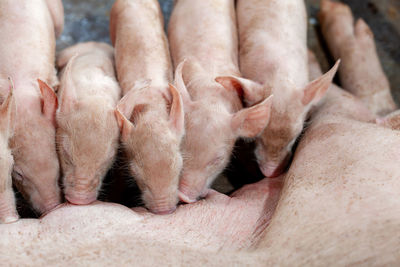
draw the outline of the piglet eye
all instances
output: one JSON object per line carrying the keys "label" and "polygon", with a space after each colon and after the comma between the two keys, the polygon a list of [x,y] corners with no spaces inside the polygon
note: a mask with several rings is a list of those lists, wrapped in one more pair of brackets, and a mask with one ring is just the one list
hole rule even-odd
{"label": "piglet eye", "polygon": [[18,172],[17,170],[13,170],[12,175],[13,178],[18,181],[21,182],[24,180],[24,175],[23,177],[22,173]]}

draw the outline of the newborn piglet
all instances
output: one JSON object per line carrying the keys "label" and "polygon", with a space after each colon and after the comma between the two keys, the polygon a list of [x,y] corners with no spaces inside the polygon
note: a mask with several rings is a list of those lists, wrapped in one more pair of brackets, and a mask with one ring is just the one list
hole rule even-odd
{"label": "newborn piglet", "polygon": [[55,142],[55,115],[58,103],[56,95],[51,87],[56,88],[58,84],[55,67],[55,35],[61,33],[63,24],[63,10],[61,0],[51,0],[20,1],[0,0],[0,39],[2,43],[0,50],[0,80],[6,80],[8,76],[12,77],[15,85],[14,95],[17,109],[15,119],[15,125],[10,144],[14,161],[12,176],[15,184],[24,197],[30,202],[35,210],[41,213],[51,210],[61,202],[58,180],[60,171]]}
{"label": "newborn piglet", "polygon": [[306,14],[304,0],[261,1],[257,0],[238,0],[237,5],[240,45],[240,67],[242,74],[246,79],[238,77],[219,77],[218,81],[229,84],[233,87],[243,87],[248,105],[252,105],[261,101],[272,93],[274,97],[271,112],[271,121],[260,136],[256,140],[256,147],[255,154],[261,170],[266,177],[276,177],[285,170],[290,159],[293,145],[303,129],[303,125],[312,106],[316,104],[322,99],[330,85],[338,67],[338,63],[326,74],[309,83],[308,76],[306,36]]}
{"label": "newborn piglet", "polygon": [[164,31],[162,13],[157,0],[117,0],[112,8],[110,25],[111,39],[115,47],[116,66],[119,81],[123,90],[124,96],[118,104],[116,114],[121,132],[121,139],[132,176],[134,176],[139,187],[142,192],[142,199],[146,207],[151,211],[158,214],[168,214],[174,211],[178,202],[178,185],[182,164],[180,146],[184,131],[184,117],[182,99],[176,88],[168,83],[172,81],[172,68],[167,41]]}
{"label": "newborn piglet", "polygon": [[115,78],[113,55],[113,48],[107,44],[90,42],[75,45],[62,51],[59,56],[57,63],[60,68],[64,68],[60,76],[61,83],[59,93],[60,104],[57,113],[57,139],[58,151],[62,169],[65,198],[73,204],[88,204],[96,200],[103,179],[114,161],[118,147],[119,129],[114,113],[115,108],[120,96],[120,88]]}
{"label": "newborn piglet", "polygon": [[[235,141],[240,137],[250,138],[255,137],[268,125],[271,97],[252,107],[243,110],[240,96],[246,97],[247,92],[243,92],[242,88],[232,86],[221,81],[215,77],[226,75],[239,75],[238,60],[238,48],[235,13],[233,0],[206,0],[200,1],[182,0],[176,1],[169,26],[169,37],[173,61],[177,65],[175,77],[177,89],[181,92],[185,108],[185,127],[186,133],[182,145],[182,152],[184,156],[184,163],[179,188],[181,201],[190,203],[207,194],[209,186],[228,164]],[[186,63],[182,62],[187,59]]]}
{"label": "newborn piglet", "polygon": [[15,199],[13,190],[11,173],[14,162],[9,145],[9,141],[13,133],[14,127],[14,121],[16,109],[13,93],[13,87],[12,84],[10,90],[6,99],[3,99],[3,102],[0,107],[0,223],[10,223],[18,220],[18,215],[16,210]]}

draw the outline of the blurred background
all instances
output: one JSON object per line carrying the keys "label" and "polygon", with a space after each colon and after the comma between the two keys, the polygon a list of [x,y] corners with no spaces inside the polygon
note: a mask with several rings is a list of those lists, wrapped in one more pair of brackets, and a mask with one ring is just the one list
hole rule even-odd
{"label": "blurred background", "polygon": [[[385,72],[388,76],[392,86],[392,90],[396,101],[400,104],[400,0],[341,0],[350,6],[356,19],[362,17],[370,26],[375,35],[379,55]],[[109,17],[109,12],[114,0],[63,0],[65,12],[65,26],[63,34],[57,43],[58,50],[62,49],[75,43],[94,40],[99,41],[110,42],[108,29]],[[309,19],[309,47],[316,52],[319,59],[324,69],[328,69],[328,62],[324,55],[323,51],[325,51],[318,41],[318,26],[316,16],[319,9],[319,4],[320,0],[305,0],[310,18]],[[173,6],[173,0],[159,0],[161,6],[164,13],[166,26]]]}

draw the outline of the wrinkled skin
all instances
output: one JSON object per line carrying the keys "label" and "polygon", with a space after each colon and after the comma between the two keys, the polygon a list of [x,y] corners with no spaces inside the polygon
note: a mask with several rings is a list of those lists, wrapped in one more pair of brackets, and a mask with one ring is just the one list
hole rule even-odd
{"label": "wrinkled skin", "polygon": [[[374,41],[373,33],[363,19],[358,19],[355,24],[350,8],[344,4],[332,2],[328,0],[323,0],[321,3],[321,10],[319,14],[319,18],[322,32],[332,55],[336,59],[343,58],[339,72],[340,81],[344,89],[347,90],[362,100],[369,109],[375,114],[383,116],[390,112],[395,110],[396,106],[390,92],[390,86],[379,61]],[[365,62],[370,62],[370,64],[365,64]]]}
{"label": "wrinkled skin", "polygon": [[191,203],[206,195],[208,188],[214,180],[224,169],[229,161],[233,146],[238,137],[252,138],[258,135],[268,124],[271,98],[255,106],[247,109],[243,109],[240,97],[243,93],[243,89],[220,80],[218,76],[233,75],[239,75],[237,57],[238,59],[236,21],[233,0],[217,0],[197,1],[181,0],[176,2],[169,24],[169,38],[172,58],[176,67],[175,84],[182,95],[185,107],[185,128],[186,132],[182,145],[182,152],[184,156],[183,168],[179,184],[180,198],[183,202]]}
{"label": "wrinkled skin", "polygon": [[60,103],[57,113],[57,140],[58,150],[63,176],[64,193],[67,200],[74,204],[88,204],[96,200],[103,179],[114,161],[118,147],[119,130],[114,112],[117,103],[120,98],[121,90],[117,82],[114,69],[113,48],[107,44],[90,42],[76,45],[63,50],[58,57],[58,67],[63,69],[60,79],[59,99]]}
{"label": "wrinkled skin", "polygon": [[[16,109],[12,85],[9,85],[10,90],[6,98],[3,97],[1,106],[0,107],[0,223],[8,223],[15,222],[19,217],[16,209],[14,193],[12,187],[12,179],[11,174],[14,162],[9,145],[9,141],[13,133],[15,115]],[[1,87],[6,86],[2,80]]]}
{"label": "wrinkled skin", "polygon": [[310,83],[308,79],[307,62],[306,29],[307,24],[304,0],[283,0],[279,1],[239,0],[237,4],[237,10],[240,45],[240,69],[245,79],[233,76],[224,78],[225,81],[247,89],[247,104],[251,105],[261,101],[272,93],[274,97],[271,112],[271,121],[257,140],[255,154],[261,170],[266,177],[274,177],[284,172],[291,157],[293,145],[303,129],[304,122],[311,107],[319,102],[327,90],[336,71],[337,65],[329,72]]}
{"label": "wrinkled skin", "polygon": [[110,28],[111,39],[115,48],[116,65],[118,78],[122,88],[124,96],[118,104],[116,111],[116,115],[121,132],[121,139],[130,171],[142,192],[142,199],[146,207],[155,213],[166,214],[173,212],[178,202],[178,187],[179,177],[182,167],[182,156],[180,150],[181,141],[184,134],[184,113],[182,100],[180,94],[174,86],[168,84],[172,79],[172,68],[167,41],[164,31],[162,14],[158,2],[154,0],[141,0],[135,1],[119,0],[114,3],[111,11]]}
{"label": "wrinkled skin", "polygon": [[[55,24],[59,25],[57,31],[61,31],[63,18],[58,16],[57,21],[53,21],[55,7],[62,8],[62,4],[54,5],[50,10],[44,0],[26,1],[19,1],[1,0],[0,5],[0,36],[3,44],[0,49],[0,58],[2,63],[0,67],[1,79],[7,79],[8,75],[13,79],[15,87],[14,93],[17,109],[15,123],[15,129],[11,144],[14,161],[13,178],[18,188],[38,212],[42,213],[51,209],[60,203],[60,191],[58,186],[59,170],[59,163],[56,151],[55,140],[55,114],[57,106],[57,99],[53,90],[48,85],[54,87],[59,84],[55,73],[54,63],[55,45]],[[63,14],[60,9],[57,14]]]}

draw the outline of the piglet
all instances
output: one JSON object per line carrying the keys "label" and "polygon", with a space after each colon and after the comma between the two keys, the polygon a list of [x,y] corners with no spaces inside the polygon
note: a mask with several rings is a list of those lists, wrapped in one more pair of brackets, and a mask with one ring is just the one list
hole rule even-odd
{"label": "piglet", "polygon": [[265,127],[269,120],[271,97],[256,105],[246,109],[242,108],[241,96],[246,97],[250,92],[243,91],[240,86],[217,78],[219,76],[232,75],[239,76],[236,20],[233,0],[204,0],[200,1],[184,0],[178,0],[175,4],[169,25],[169,37],[173,61],[177,66],[175,76],[176,85],[182,96],[185,108],[185,124],[186,134],[182,144],[182,152],[184,156],[184,163],[179,188],[181,200],[188,203],[195,202],[198,198],[206,195],[211,184],[227,165],[235,142],[238,137],[244,137],[251,138],[257,136]]}
{"label": "piglet", "polygon": [[320,101],[329,87],[337,69],[338,63],[326,74],[309,83],[308,76],[306,36],[306,14],[304,0],[261,1],[257,0],[238,0],[237,5],[240,45],[240,70],[246,79],[238,77],[220,77],[219,79],[234,86],[245,88],[243,92],[249,92],[246,99],[248,106],[261,101],[272,93],[274,97],[271,113],[271,121],[257,140],[255,154],[261,170],[266,177],[276,177],[284,171],[290,158],[293,145],[303,129],[304,122],[311,107]]}
{"label": "piglet", "polygon": [[182,166],[182,156],[180,150],[180,146],[184,131],[184,114],[181,96],[175,87],[169,83],[172,79],[172,66],[166,37],[164,31],[162,14],[157,0],[117,0],[112,8],[110,25],[111,39],[115,47],[115,51],[117,74],[124,96],[119,103],[115,112],[121,132],[121,140],[128,161],[130,170],[142,192],[142,199],[146,207],[154,213],[167,214],[174,211],[178,202],[178,186],[179,176]]}
{"label": "piglet", "polygon": [[120,98],[120,88],[116,80],[114,68],[113,49],[109,44],[89,42],[75,45],[62,51],[58,57],[57,64],[60,68],[64,68],[61,74],[59,96],[60,103],[56,118],[58,127],[56,135],[59,155],[63,176],[63,181],[65,197],[68,201],[74,204],[88,204],[96,200],[103,179],[114,161],[118,146],[119,130],[114,112],[117,103]]}
{"label": "piglet", "polygon": [[383,71],[376,49],[373,33],[363,19],[358,19],[354,24],[354,19],[349,6],[339,2],[335,2],[328,0],[323,0],[321,3],[321,9],[319,13],[319,19],[322,33],[334,59],[343,58],[339,71],[339,75],[341,83],[344,89],[347,90],[362,100],[373,113],[380,116],[385,115],[397,109],[396,105],[391,95],[390,86],[389,82]]}
{"label": "piglet", "polygon": [[[3,102],[0,107],[0,223],[10,223],[18,220],[18,215],[16,210],[14,193],[12,187],[12,180],[11,173],[14,162],[9,145],[9,141],[12,136],[14,128],[14,123],[16,108],[13,93],[13,88],[12,84],[10,90],[6,99],[3,99]],[[8,87],[2,83],[7,81],[1,81],[1,87]]]}
{"label": "piglet", "polygon": [[42,213],[52,209],[61,202],[60,193],[58,184],[59,172],[59,163],[56,151],[55,138],[55,115],[58,104],[56,95],[51,87],[59,85],[54,66],[55,56],[55,26],[58,33],[62,30],[63,18],[55,14],[62,14],[62,4],[60,0],[54,0],[50,8],[45,0],[25,1],[0,0],[0,39],[2,44],[0,48],[0,79],[5,79],[9,76],[13,78],[15,86],[14,95],[17,108],[15,120],[15,130],[10,144],[15,162],[12,175],[18,188],[38,212]]}

